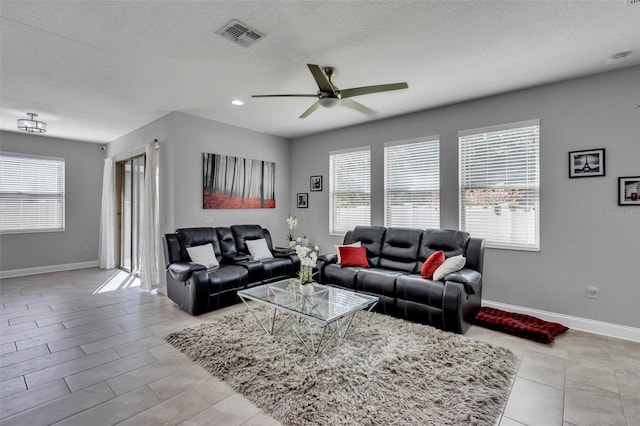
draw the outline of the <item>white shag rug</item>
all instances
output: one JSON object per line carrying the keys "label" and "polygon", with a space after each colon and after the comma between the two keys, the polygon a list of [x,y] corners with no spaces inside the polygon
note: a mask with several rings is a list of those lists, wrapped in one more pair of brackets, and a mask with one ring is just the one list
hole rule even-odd
{"label": "white shag rug", "polygon": [[318,357],[310,355],[286,325],[274,336],[267,335],[248,312],[239,312],[215,319],[200,326],[169,334],[167,341],[285,425],[495,425],[506,403],[517,367],[518,360],[511,351],[433,328],[380,314],[362,312],[357,314],[362,320],[345,340],[334,339]]}

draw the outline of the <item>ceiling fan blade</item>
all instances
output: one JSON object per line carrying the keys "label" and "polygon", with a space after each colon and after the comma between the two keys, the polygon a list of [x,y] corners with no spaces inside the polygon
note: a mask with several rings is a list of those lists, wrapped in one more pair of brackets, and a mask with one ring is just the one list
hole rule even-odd
{"label": "ceiling fan blade", "polygon": [[340,104],[343,106],[347,107],[366,114],[371,115],[375,115],[378,113],[377,112],[351,99],[342,99]]}
{"label": "ceiling fan blade", "polygon": [[305,111],[303,113],[299,118],[301,119],[305,118],[317,109],[318,109],[320,105],[317,101],[313,104]]}
{"label": "ceiling fan blade", "polygon": [[409,88],[406,82],[401,83],[387,84],[381,85],[369,86],[340,90],[341,97],[343,99],[355,96],[363,95],[396,90]]}
{"label": "ceiling fan blade", "polygon": [[269,97],[312,97],[316,98],[319,96],[316,94],[272,94],[268,95],[251,95],[252,98]]}
{"label": "ceiling fan blade", "polygon": [[311,64],[307,64],[309,69],[313,76],[320,90],[320,91],[332,94],[332,95],[336,95],[336,91],[334,87],[329,80],[327,76],[318,65]]}

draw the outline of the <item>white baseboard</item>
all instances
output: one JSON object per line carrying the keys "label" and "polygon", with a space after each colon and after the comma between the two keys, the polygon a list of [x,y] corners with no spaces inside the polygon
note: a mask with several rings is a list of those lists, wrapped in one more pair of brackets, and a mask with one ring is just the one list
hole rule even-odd
{"label": "white baseboard", "polygon": [[547,321],[560,323],[572,329],[579,330],[591,333],[633,341],[640,342],[640,328],[633,327],[599,321],[545,311],[497,302],[487,300],[483,300],[481,305],[502,310],[534,316]]}
{"label": "white baseboard", "polygon": [[99,263],[96,259],[95,261],[79,262],[75,263],[52,265],[21,269],[0,271],[0,279],[32,275],[53,272],[81,269],[94,267],[98,267]]}

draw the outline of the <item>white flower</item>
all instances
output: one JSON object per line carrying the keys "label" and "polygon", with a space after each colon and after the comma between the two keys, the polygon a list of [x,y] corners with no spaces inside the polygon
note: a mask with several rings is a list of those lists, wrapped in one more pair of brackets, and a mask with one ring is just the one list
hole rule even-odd
{"label": "white flower", "polygon": [[298,245],[295,246],[295,250],[297,255],[300,259],[302,266],[315,267],[317,262],[318,256],[319,246],[314,246],[313,248],[306,246]]}
{"label": "white flower", "polygon": [[289,215],[289,216],[287,219],[287,223],[290,230],[292,230],[296,228],[298,224],[298,221],[296,217],[294,216]]}
{"label": "white flower", "polygon": [[[293,230],[297,227],[298,223],[297,217],[289,215],[287,219],[286,219],[288,226],[289,230],[288,234],[288,238],[289,242],[294,241]],[[291,242],[290,245],[291,247]]]}

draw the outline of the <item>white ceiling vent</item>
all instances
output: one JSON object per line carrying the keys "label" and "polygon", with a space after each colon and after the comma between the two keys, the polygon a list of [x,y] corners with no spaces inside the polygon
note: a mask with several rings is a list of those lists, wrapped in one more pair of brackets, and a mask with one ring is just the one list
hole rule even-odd
{"label": "white ceiling vent", "polygon": [[221,28],[216,33],[229,40],[244,47],[248,47],[254,44],[263,38],[265,35],[237,20],[232,20]]}
{"label": "white ceiling vent", "polygon": [[628,6],[640,6],[640,0],[626,0],[625,5]]}

